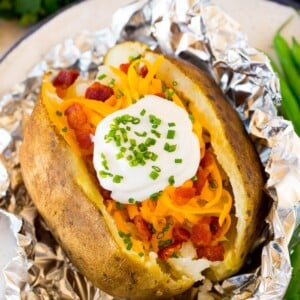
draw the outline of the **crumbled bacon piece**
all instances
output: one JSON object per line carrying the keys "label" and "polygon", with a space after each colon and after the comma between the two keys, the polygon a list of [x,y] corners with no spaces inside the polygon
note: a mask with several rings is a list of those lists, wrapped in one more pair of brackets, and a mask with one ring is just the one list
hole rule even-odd
{"label": "crumbled bacon piece", "polygon": [[93,84],[86,89],[85,96],[87,99],[91,99],[95,100],[104,101],[111,97],[114,93],[113,89],[110,87],[102,84],[98,82],[94,82]]}
{"label": "crumbled bacon piece", "polygon": [[178,242],[176,242],[163,248],[158,251],[158,257],[162,259],[163,260],[165,260],[169,258],[174,254],[180,250],[182,243]]}
{"label": "crumbled bacon piece", "polygon": [[140,68],[139,73],[139,75],[143,78],[145,78],[148,73],[148,69],[146,65],[144,65]]}
{"label": "crumbled bacon piece", "polygon": [[218,244],[218,245],[211,246],[199,247],[197,249],[197,254],[198,258],[205,258],[211,261],[220,261],[224,260],[224,248],[222,245]]}
{"label": "crumbled bacon piece", "polygon": [[185,242],[189,240],[190,236],[190,235],[189,231],[182,227],[178,226],[174,226],[172,230],[172,235],[175,241],[178,242]]}
{"label": "crumbled bacon piece", "polygon": [[174,192],[175,195],[174,200],[175,201],[177,205],[183,205],[187,204],[190,200],[191,198],[195,196],[196,190],[194,187],[177,187]]}
{"label": "crumbled bacon piece", "polygon": [[88,120],[87,116],[83,109],[81,105],[77,103],[73,103],[75,104],[72,104],[66,109],[64,113],[67,118],[69,126],[73,129],[76,130],[78,130],[82,128],[84,124],[86,124]]}
{"label": "crumbled bacon piece", "polygon": [[126,74],[128,73],[128,70],[130,66],[130,63],[122,63],[121,65],[120,63],[119,69]]}
{"label": "crumbled bacon piece", "polygon": [[191,236],[191,240],[195,246],[204,246],[209,245],[212,239],[212,235],[210,227],[210,218],[201,218],[203,219],[199,220],[197,224],[196,224],[192,227]]}
{"label": "crumbled bacon piece", "polygon": [[53,85],[57,88],[60,87],[58,88],[66,89],[73,84],[79,75],[80,74],[78,70],[61,70],[54,79],[53,81]]}
{"label": "crumbled bacon piece", "polygon": [[90,132],[86,132],[84,133],[80,133],[76,134],[76,138],[78,143],[80,147],[80,148],[85,149],[89,149],[93,144],[92,140],[91,139],[91,134]]}
{"label": "crumbled bacon piece", "polygon": [[146,240],[147,241],[151,240],[152,235],[149,228],[147,223],[140,215],[136,215],[133,220],[133,222],[135,225],[139,236],[142,240]]}

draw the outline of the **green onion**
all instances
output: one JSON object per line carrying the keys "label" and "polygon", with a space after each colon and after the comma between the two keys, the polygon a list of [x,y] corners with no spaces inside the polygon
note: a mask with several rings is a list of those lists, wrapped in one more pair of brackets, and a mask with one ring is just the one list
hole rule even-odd
{"label": "green onion", "polygon": [[156,192],[150,195],[149,198],[152,200],[157,200],[161,193],[161,191],[157,192]]}
{"label": "green onion", "polygon": [[169,127],[173,127],[176,126],[176,123],[172,122],[169,122],[168,125]]}
{"label": "green onion", "polygon": [[104,78],[108,76],[106,74],[102,74],[98,76],[97,79],[100,80],[104,79]]}
{"label": "green onion", "polygon": [[173,86],[177,86],[178,84],[178,82],[174,80],[173,79],[172,84]]}
{"label": "green onion", "polygon": [[173,161],[176,163],[182,163],[183,160],[181,158],[177,158]]}
{"label": "green onion", "polygon": [[68,128],[67,127],[63,127],[62,130],[63,132],[67,132],[68,130]]}
{"label": "green onion", "polygon": [[144,110],[143,108],[142,111],[140,113],[141,116],[144,116],[146,112],[145,108]]}
{"label": "green onion", "polygon": [[142,256],[143,258],[144,254],[143,252],[139,252],[138,254],[141,258]]}
{"label": "green onion", "polygon": [[140,137],[145,137],[147,134],[147,132],[145,131],[141,133],[136,131],[134,131],[134,134]]}
{"label": "green onion", "polygon": [[159,175],[159,173],[155,171],[151,171],[149,175],[150,178],[154,180],[156,180]]}
{"label": "green onion", "polygon": [[197,181],[198,179],[197,175],[195,175],[190,179],[193,181]]}
{"label": "green onion", "polygon": [[112,174],[109,172],[108,172],[101,170],[100,172],[99,170],[99,175],[101,178],[105,178],[109,176],[110,177],[111,177],[114,175]]}
{"label": "green onion", "polygon": [[[116,208],[119,210],[123,210],[124,208],[124,204],[119,202],[116,202]],[[126,236],[126,234],[122,232],[124,235],[122,236]],[[120,233],[119,231],[119,235],[122,237],[120,234]]]}
{"label": "green onion", "polygon": [[177,145],[176,144],[172,145],[168,143],[165,143],[164,148],[165,151],[170,152],[174,152],[176,149]]}
{"label": "green onion", "polygon": [[128,201],[128,202],[132,204],[136,201],[132,198],[129,198]]}
{"label": "green onion", "polygon": [[120,183],[123,178],[123,176],[119,175],[115,175],[113,178],[113,182],[116,183]]}
{"label": "green onion", "polygon": [[167,139],[174,139],[175,135],[175,130],[168,130],[167,135]]}
{"label": "green onion", "polygon": [[56,113],[57,116],[62,116],[63,114],[61,111],[57,110]]}
{"label": "green onion", "polygon": [[169,177],[168,181],[170,185],[173,185],[175,182],[174,176],[173,175]]}
{"label": "green onion", "polygon": [[156,144],[156,140],[152,138],[148,137],[145,141],[145,145],[148,147]]}
{"label": "green onion", "polygon": [[155,171],[159,173],[160,171],[161,173],[161,168],[157,166],[152,166],[152,169]]}
{"label": "green onion", "polygon": [[152,135],[153,134],[158,138],[162,137],[161,136],[161,135],[157,130],[153,129],[151,131]]}

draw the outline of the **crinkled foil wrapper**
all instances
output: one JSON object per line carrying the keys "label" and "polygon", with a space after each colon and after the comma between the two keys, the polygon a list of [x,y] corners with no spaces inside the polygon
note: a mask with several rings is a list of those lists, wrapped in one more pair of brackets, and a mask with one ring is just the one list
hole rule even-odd
{"label": "crinkled foil wrapper", "polygon": [[[299,222],[300,176],[300,141],[293,129],[291,123],[277,116],[277,107],[281,101],[278,82],[265,55],[252,48],[248,44],[247,39],[236,22],[209,1],[201,0],[196,1],[182,0],[150,1],[143,0],[135,2],[115,12],[111,26],[95,32],[79,32],[62,43],[54,46],[33,69],[25,80],[12,88],[0,101],[0,208],[21,218],[23,222],[22,230],[17,234],[24,251],[18,252],[23,262],[23,269],[11,262],[10,266],[13,271],[7,278],[7,283],[11,288],[6,293],[7,300],[13,288],[16,299],[114,299],[95,287],[77,271],[54,240],[43,221],[38,215],[23,184],[18,156],[19,149],[22,142],[22,125],[32,110],[39,92],[42,74],[47,70],[74,67],[79,68],[83,75],[93,77],[107,49],[120,40],[139,40],[167,54],[179,56],[209,70],[239,114],[256,147],[267,175],[267,180],[265,188],[270,200],[270,211],[266,219],[265,229],[257,242],[255,254],[259,259],[259,263],[250,263],[249,271],[237,275],[215,285],[208,281],[175,299],[237,299],[279,299],[283,297],[291,276],[289,252],[300,239],[296,229]],[[26,279],[20,283],[16,278],[24,278],[24,272]]]}

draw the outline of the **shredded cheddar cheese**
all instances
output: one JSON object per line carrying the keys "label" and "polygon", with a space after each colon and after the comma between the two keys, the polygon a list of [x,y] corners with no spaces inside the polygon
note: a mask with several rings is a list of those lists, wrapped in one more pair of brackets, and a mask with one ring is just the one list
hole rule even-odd
{"label": "shredded cheddar cheese", "polygon": [[[193,131],[197,135],[201,151],[201,160],[210,155],[209,162],[199,166],[200,170],[198,174],[201,178],[194,178],[194,180],[188,180],[180,187],[168,186],[156,196],[145,200],[140,203],[127,204],[120,206],[116,201],[109,198],[105,200],[106,209],[114,219],[120,235],[124,242],[127,250],[134,250],[141,256],[148,251],[158,252],[162,249],[166,249],[175,242],[174,229],[181,227],[181,234],[190,235],[193,240],[193,230],[202,222],[218,229],[207,233],[212,236],[209,246],[213,246],[226,240],[226,236],[231,224],[232,195],[223,187],[221,172],[212,152],[208,153],[206,141],[203,136],[203,129],[201,125],[201,120],[195,119],[193,123]],[[127,107],[145,95],[150,94],[160,95],[164,93],[168,101],[172,101],[181,107],[187,110],[185,104],[171,87],[165,87],[162,79],[158,78],[157,72],[164,58],[160,55],[155,62],[151,63],[143,58],[135,60],[130,64],[127,74],[116,67],[110,66],[111,70],[116,77],[113,88],[115,94],[103,102],[86,98],[81,96],[75,97],[72,92],[72,97],[61,99],[55,94],[55,89],[51,83],[49,76],[45,77],[42,90],[42,96],[51,120],[60,131],[64,128],[68,128],[68,123],[66,117],[57,115],[57,111],[63,112],[72,104],[76,103],[81,104],[90,122],[95,128],[103,118],[120,109]],[[76,141],[75,136],[71,129],[61,133],[68,144],[79,156],[82,152]],[[142,218],[151,234],[151,239],[143,237],[144,224],[138,223],[137,216]],[[146,66],[147,74],[143,78],[139,73],[140,66]],[[197,181],[199,185],[202,180],[201,189],[197,191]],[[191,197],[186,197],[186,193],[190,193]],[[215,217],[218,224],[213,223]]]}

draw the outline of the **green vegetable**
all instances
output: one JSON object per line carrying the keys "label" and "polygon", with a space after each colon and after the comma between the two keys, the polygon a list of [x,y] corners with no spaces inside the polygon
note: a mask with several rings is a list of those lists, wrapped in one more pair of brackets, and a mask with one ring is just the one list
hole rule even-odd
{"label": "green vegetable", "polygon": [[292,276],[290,283],[285,296],[284,298],[285,300],[289,300],[300,299],[300,286],[299,282],[300,274],[300,245],[298,244],[291,255],[291,262],[293,267]]}
{"label": "green vegetable", "polygon": [[298,100],[299,105],[300,103],[300,75],[299,75],[293,60],[291,51],[289,46],[287,42],[280,34],[281,33],[277,33],[274,37],[273,42],[274,48],[276,52],[284,73],[287,79],[292,90],[296,96]]}
{"label": "green vegetable", "polygon": [[296,39],[294,36],[292,39],[292,45],[291,49],[292,57],[296,66],[298,67],[298,71],[300,72],[300,44]]}
{"label": "green vegetable", "polygon": [[274,62],[271,59],[271,64],[275,73],[277,73],[280,83],[282,98],[282,102],[283,116],[287,119],[291,121],[297,134],[300,136],[300,106],[299,106],[296,98],[290,88],[284,76]]}
{"label": "green vegetable", "polygon": [[0,18],[11,19],[17,19],[20,25],[24,26],[33,24],[43,19],[52,14],[61,8],[75,1],[73,0],[0,0]]}

